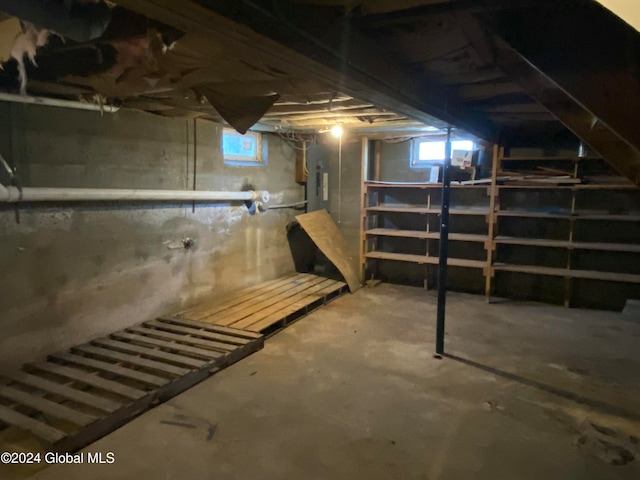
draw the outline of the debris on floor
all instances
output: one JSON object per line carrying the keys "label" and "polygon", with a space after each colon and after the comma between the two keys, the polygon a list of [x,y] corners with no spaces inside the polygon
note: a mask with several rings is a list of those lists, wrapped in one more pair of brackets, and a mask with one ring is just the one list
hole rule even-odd
{"label": "debris on floor", "polygon": [[583,454],[597,458],[606,463],[612,465],[625,465],[640,457],[640,447],[638,438],[592,422],[587,421],[581,426],[582,433],[576,438],[575,445]]}
{"label": "debris on floor", "polygon": [[375,279],[370,279],[365,282],[367,287],[370,288],[374,288],[380,284],[381,282],[381,280]]}

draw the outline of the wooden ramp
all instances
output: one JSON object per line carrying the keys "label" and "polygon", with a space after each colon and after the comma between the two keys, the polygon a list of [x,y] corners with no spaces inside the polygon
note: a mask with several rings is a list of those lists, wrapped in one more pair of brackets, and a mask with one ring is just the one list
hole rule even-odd
{"label": "wooden ramp", "polygon": [[348,291],[347,283],[303,273],[291,275],[255,286],[192,308],[179,314],[177,318],[240,329],[253,332],[270,333],[283,327],[296,319]]}
{"label": "wooden ramp", "polygon": [[44,441],[48,449],[60,451],[75,451],[105,435],[156,404],[167,400],[225,367],[262,348],[264,343],[263,335],[233,328],[182,320],[161,318],[138,325],[51,356],[43,362],[24,365],[20,370],[3,375],[0,379],[0,422],[30,432]]}

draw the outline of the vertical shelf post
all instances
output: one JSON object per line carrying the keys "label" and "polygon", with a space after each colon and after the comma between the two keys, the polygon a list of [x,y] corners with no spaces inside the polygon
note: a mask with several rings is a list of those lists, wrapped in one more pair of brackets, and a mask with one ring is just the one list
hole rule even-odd
{"label": "vertical shelf post", "polygon": [[368,193],[366,184],[369,168],[369,140],[364,136],[361,141],[361,151],[362,149],[360,180],[361,178],[360,195],[360,199],[361,203],[360,208],[360,217],[361,221],[360,228],[360,274],[360,281],[362,285],[365,281],[366,261],[365,253],[366,255],[367,242],[366,231],[368,226],[367,221],[366,209],[368,202]]}
{"label": "vertical shelf post", "polygon": [[504,150],[495,143],[493,149],[491,182],[489,191],[490,199],[488,221],[488,236],[486,245],[487,257],[487,265],[485,271],[485,293],[487,304],[491,299],[491,287],[493,272],[492,268],[494,253],[496,246],[494,238],[497,228],[496,221],[497,219],[496,214],[497,194],[498,190],[497,185],[497,172],[499,172],[501,160]]}

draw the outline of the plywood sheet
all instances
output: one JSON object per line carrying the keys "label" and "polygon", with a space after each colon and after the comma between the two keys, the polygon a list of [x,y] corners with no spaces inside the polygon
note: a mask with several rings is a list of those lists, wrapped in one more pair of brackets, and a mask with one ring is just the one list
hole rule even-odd
{"label": "plywood sheet", "polygon": [[296,216],[296,218],[301,226],[322,252],[335,266],[343,276],[349,287],[351,293],[355,292],[360,287],[360,283],[356,259],[348,254],[348,246],[346,240],[325,209],[313,212]]}

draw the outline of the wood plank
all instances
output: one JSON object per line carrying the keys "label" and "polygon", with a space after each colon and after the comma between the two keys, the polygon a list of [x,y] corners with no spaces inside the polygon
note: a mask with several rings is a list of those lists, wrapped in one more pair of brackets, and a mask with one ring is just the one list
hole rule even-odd
{"label": "wood plank", "polygon": [[[392,188],[404,189],[402,188],[419,189],[433,189],[442,190],[442,184],[433,182],[429,183],[411,182],[398,182],[376,181],[369,180],[365,183],[367,188],[379,188],[383,189]],[[456,184],[452,183],[451,188],[486,188],[486,186],[479,187],[472,185]]]}
{"label": "wood plank", "polygon": [[102,338],[91,341],[92,344],[108,348],[135,355],[139,355],[143,357],[172,363],[188,369],[193,369],[202,368],[207,362],[206,360],[196,359],[174,353],[168,353],[156,348],[150,348],[130,343],[109,338]]}
{"label": "wood plank", "polygon": [[233,345],[216,341],[216,334],[213,334],[204,330],[198,330],[194,327],[188,327],[155,321],[145,322],[145,326],[154,327],[158,329],[162,329],[170,332],[182,334],[182,338],[186,335],[190,335],[189,341],[191,341],[193,336],[207,340],[207,347],[223,352],[228,352],[238,347]]}
{"label": "wood plank", "polygon": [[166,329],[174,329],[177,327],[181,333],[172,333],[168,331],[145,326],[137,327],[133,327],[126,330],[142,334],[151,336],[171,341],[180,342],[185,342],[191,345],[202,347],[207,351],[209,356],[213,358],[219,358],[227,352],[236,347],[229,344],[224,344],[190,335],[196,335],[200,334],[209,335],[209,332],[203,331],[201,332],[188,330],[187,327],[183,327],[179,325],[165,324],[161,324],[167,326]]}
{"label": "wood plank", "polygon": [[107,391],[118,394],[130,399],[137,399],[147,394],[145,391],[136,389],[111,380],[105,379],[91,372],[74,368],[70,368],[56,363],[48,362],[40,362],[40,363],[28,365],[39,370],[51,373]]}
{"label": "wood plank", "polygon": [[[497,188],[502,189],[544,189],[576,191],[581,190],[638,190],[637,186],[633,184],[606,184],[588,184],[566,185],[554,185],[538,184],[534,185],[520,184],[513,184],[497,185]],[[524,182],[529,181],[527,178]]]}
{"label": "wood plank", "polygon": [[323,277],[315,277],[309,281],[291,288],[284,293],[267,298],[254,304],[249,308],[232,313],[232,314],[215,317],[215,323],[227,326],[233,325],[240,320],[256,313],[260,313],[270,306],[294,295],[301,291],[308,289],[325,280]]}
{"label": "wood plank", "polygon": [[220,326],[210,323],[199,322],[186,319],[159,318],[155,321],[162,323],[177,325],[198,330],[206,331],[209,335],[208,338],[224,343],[227,343],[231,345],[244,345],[259,337],[250,337],[243,335],[242,338],[238,332],[243,332],[243,331]]}
{"label": "wood plank", "polygon": [[55,394],[77,403],[82,404],[108,412],[113,412],[123,405],[118,402],[92,394],[39,377],[19,371],[3,372],[3,376],[16,382],[42,391],[48,394]]}
{"label": "wood plank", "polygon": [[496,213],[497,216],[504,217],[533,218],[540,218],[576,220],[589,220],[612,221],[625,221],[636,222],[640,221],[640,215],[632,214],[626,215],[592,214],[580,214],[572,215],[568,213],[559,213],[539,212],[529,211],[507,210],[501,210]]}
{"label": "wood plank", "polygon": [[[247,328],[251,325],[265,318],[273,315],[278,316],[280,311],[285,309],[291,305],[298,303],[301,299],[309,297],[331,285],[335,285],[336,281],[328,279],[319,283],[310,288],[306,289],[301,292],[286,298],[285,299],[244,318],[232,324],[234,328]],[[316,296],[308,302],[311,303],[321,297]],[[285,315],[279,318],[284,318]]]}
{"label": "wood plank", "polygon": [[[397,237],[408,238],[431,239],[439,239],[439,232],[432,232],[409,230],[403,230],[380,228],[366,230],[366,235],[392,236]],[[449,233],[449,240],[457,241],[480,242],[485,243],[489,237],[485,235],[471,234]]]}
{"label": "wood plank", "polygon": [[32,408],[48,416],[68,421],[79,426],[85,426],[95,421],[97,417],[76,410],[49,400],[14,388],[9,386],[0,386],[0,396],[13,401]]}
{"label": "wood plank", "polygon": [[117,375],[121,377],[130,379],[148,385],[155,387],[161,387],[170,381],[166,378],[160,377],[121,366],[90,358],[69,353],[59,353],[49,356],[49,360],[56,360],[87,367]]}
{"label": "wood plank", "polygon": [[344,236],[326,210],[319,210],[314,212],[302,214],[295,217],[302,228],[309,236],[322,253],[326,256],[342,275],[349,286],[351,293],[353,293],[360,288],[360,278],[357,260],[348,254],[349,250],[349,246]]}
{"label": "wood plank", "polygon": [[202,321],[208,321],[216,324],[228,326],[236,320],[226,321],[227,318],[237,319],[260,310],[264,302],[272,301],[273,298],[280,298],[285,295],[293,289],[298,289],[315,284],[322,280],[321,278],[313,275],[309,275],[303,280],[289,283],[278,292],[268,292],[260,295],[254,296],[253,300],[247,304],[239,305],[231,309],[226,310],[210,317],[210,319],[202,319]]}
{"label": "wood plank", "polygon": [[[401,261],[423,264],[438,264],[438,257],[434,256],[430,256],[398,253],[389,252],[373,251],[366,254],[367,258]],[[450,257],[447,262],[448,266],[453,266],[475,268],[486,268],[486,262],[484,261],[455,258]]]}
{"label": "wood plank", "polygon": [[[360,201],[359,222],[359,253],[358,266],[359,282],[361,286],[365,281],[365,276],[366,264],[364,255],[366,252],[366,244],[367,242],[365,230],[367,229],[367,217],[365,213],[365,209],[368,203],[368,195],[365,183],[369,173],[369,141],[367,137],[362,137],[361,142],[360,175],[360,180],[359,197]],[[380,153],[378,148],[374,147],[373,151],[376,156],[376,163],[373,168],[378,168],[377,160],[379,160]],[[376,170],[376,179],[379,172]],[[380,145],[377,141],[376,146]]]}
{"label": "wood plank", "polygon": [[499,160],[504,161],[568,161],[575,162],[587,160],[599,160],[603,158],[599,156],[578,157],[577,154],[574,156],[529,156],[507,157],[503,157]]}
{"label": "wood plank", "polygon": [[[441,210],[440,209],[417,206],[401,206],[379,205],[381,206],[368,207],[367,212],[378,212],[401,213],[434,214],[440,214]],[[480,215],[485,216],[489,214],[489,210],[485,208],[481,209],[461,208],[454,208],[449,210],[451,215]]]}
{"label": "wood plank", "polygon": [[4,406],[0,405],[0,421],[30,432],[39,437],[52,444],[64,438],[65,437],[65,433],[61,431],[27,416],[21,414]]}
{"label": "wood plank", "polygon": [[605,221],[621,221],[640,222],[640,215],[636,214],[619,215],[609,214],[579,214],[575,218],[580,220]]}
{"label": "wood plank", "polygon": [[275,279],[264,284],[259,284],[222,297],[211,302],[196,306],[183,312],[180,316],[186,316],[190,318],[196,319],[204,315],[205,317],[208,312],[213,313],[249,300],[253,297],[256,292],[263,292],[279,288],[289,281],[304,278],[305,274],[292,274],[281,278]]}
{"label": "wood plank", "polygon": [[139,367],[144,367],[159,372],[176,376],[186,375],[189,371],[189,369],[179,367],[156,361],[143,358],[133,355],[122,353],[107,349],[97,347],[90,345],[80,345],[82,346],[73,347],[72,350],[130,364]]}
{"label": "wood plank", "polygon": [[497,244],[552,247],[560,248],[592,250],[613,251],[623,252],[640,253],[640,245],[636,244],[602,243],[604,242],[582,242],[546,239],[534,238],[527,238],[503,236],[499,236],[494,239]]}
{"label": "wood plank", "polygon": [[[202,349],[195,347],[178,343],[174,341],[154,338],[145,335],[138,331],[133,331],[140,334],[125,332],[118,332],[111,335],[113,338],[125,340],[137,343],[141,343],[167,349],[178,351],[182,354],[195,355],[195,356],[204,357],[210,361],[220,357],[220,353],[210,350]],[[148,330],[140,329],[144,332],[150,332],[150,335],[153,335],[153,330],[149,329]]]}
{"label": "wood plank", "polygon": [[498,227],[496,215],[496,211],[499,207],[500,200],[498,196],[499,192],[496,188],[497,182],[497,173],[501,166],[501,159],[503,156],[504,148],[494,143],[492,151],[492,164],[491,185],[488,194],[490,199],[489,208],[489,215],[487,219],[488,223],[488,238],[489,242],[485,245],[487,254],[486,265],[484,272],[485,278],[485,299],[488,304],[491,300],[492,284],[491,266],[494,260],[495,250],[493,240],[498,231]]}
{"label": "wood plank", "polygon": [[266,317],[261,320],[246,327],[255,331],[261,331],[282,320],[288,316],[301,310],[332,293],[339,291],[345,283],[340,282],[334,282],[334,283],[315,293],[299,300],[287,306],[281,310]]}
{"label": "wood plank", "polygon": [[539,212],[529,211],[507,210],[501,210],[495,213],[499,217],[506,217],[529,218],[538,218],[561,219],[570,219],[573,217],[568,213],[559,213]]}
{"label": "wood plank", "polygon": [[278,280],[268,286],[263,288],[262,284],[258,285],[254,288],[240,296],[235,297],[230,300],[221,299],[216,305],[203,308],[188,312],[185,316],[195,321],[197,321],[207,317],[229,309],[251,304],[256,295],[265,294],[269,292],[275,293],[285,290],[291,282],[305,281],[311,276],[305,273],[301,273],[285,279]]}
{"label": "wood plank", "polygon": [[[228,336],[229,340],[223,340],[228,343],[234,343],[237,341],[242,341],[246,343],[251,340],[259,339],[263,336],[256,333],[213,324],[206,324],[182,318],[164,317],[157,319],[162,322],[168,322],[178,324],[185,326],[190,326],[203,329],[209,332],[218,333]],[[232,342],[231,339],[237,339]]]}
{"label": "wood plank", "polygon": [[236,306],[241,304],[245,304],[252,301],[256,294],[260,294],[272,291],[279,291],[286,287],[289,282],[296,281],[301,281],[310,276],[307,274],[297,274],[278,279],[264,284],[260,284],[227,297],[223,298],[211,303],[207,303],[203,305],[197,306],[182,313],[183,316],[193,320],[198,320]]}
{"label": "wood plank", "polygon": [[549,267],[527,265],[501,264],[494,264],[493,269],[497,271],[507,271],[511,272],[563,277],[585,279],[620,282],[627,283],[640,283],[640,275],[623,273],[595,271],[568,269]]}

